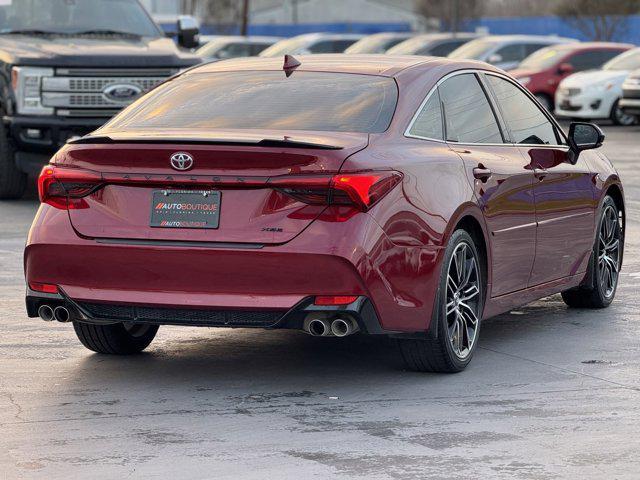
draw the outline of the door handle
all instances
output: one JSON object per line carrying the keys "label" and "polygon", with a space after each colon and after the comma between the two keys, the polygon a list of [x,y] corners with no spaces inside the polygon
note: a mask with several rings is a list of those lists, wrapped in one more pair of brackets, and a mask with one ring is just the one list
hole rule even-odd
{"label": "door handle", "polygon": [[484,183],[489,179],[492,174],[492,170],[488,169],[481,165],[478,166],[473,169],[473,174],[474,178],[480,180]]}

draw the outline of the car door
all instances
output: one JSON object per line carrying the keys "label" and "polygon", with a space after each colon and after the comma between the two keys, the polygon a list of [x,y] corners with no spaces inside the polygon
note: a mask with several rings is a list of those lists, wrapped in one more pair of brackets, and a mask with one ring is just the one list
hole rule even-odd
{"label": "car door", "polygon": [[485,78],[493,93],[510,134],[535,177],[533,191],[535,200],[536,220],[536,253],[529,286],[537,285],[585,271],[592,248],[595,217],[593,178],[589,166],[580,160],[574,165],[569,161],[568,148],[560,131],[546,114],[516,82],[494,74],[486,74]]}
{"label": "car door", "polygon": [[517,147],[506,141],[496,116],[476,73],[468,72],[456,74],[446,79],[438,86],[444,117],[446,141],[463,160],[479,204],[484,216],[490,239],[489,244],[492,276],[490,295],[497,296],[516,291],[527,287],[535,252],[535,211],[533,193],[533,172],[529,169]]}

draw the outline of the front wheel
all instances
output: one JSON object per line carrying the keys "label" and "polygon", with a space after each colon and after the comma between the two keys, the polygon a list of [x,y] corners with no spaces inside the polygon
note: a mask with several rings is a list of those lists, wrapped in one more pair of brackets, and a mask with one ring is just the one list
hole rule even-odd
{"label": "front wheel", "polygon": [[455,230],[445,251],[438,292],[434,308],[438,310],[431,320],[437,322],[437,338],[404,339],[400,337],[397,341],[402,357],[407,368],[418,371],[452,373],[461,371],[468,365],[474,353],[479,336],[484,294],[484,290],[480,259],[477,249],[472,237],[464,230]]}
{"label": "front wheel", "polygon": [[611,197],[607,196],[604,200],[599,220],[596,240],[593,250],[588,274],[592,279],[592,285],[588,287],[579,287],[562,292],[562,298],[567,305],[574,308],[605,308],[613,301],[617,287],[622,257],[623,245],[623,238],[622,223],[617,205]]}
{"label": "front wheel", "polygon": [[610,114],[611,119],[615,125],[628,126],[635,124],[636,120],[635,116],[627,114],[620,108],[617,100],[612,107],[611,116]]}
{"label": "front wheel", "polygon": [[126,323],[122,323],[102,325],[79,322],[74,322],[73,324],[77,337],[86,348],[98,353],[121,355],[125,355],[138,353],[144,350],[153,340],[158,330],[158,325]]}

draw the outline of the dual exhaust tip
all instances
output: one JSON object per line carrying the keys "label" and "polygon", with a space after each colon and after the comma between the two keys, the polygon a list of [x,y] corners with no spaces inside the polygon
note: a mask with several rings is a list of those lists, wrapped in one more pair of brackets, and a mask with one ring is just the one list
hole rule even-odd
{"label": "dual exhaust tip", "polygon": [[314,318],[306,320],[304,330],[313,336],[329,336],[344,337],[353,334],[359,330],[357,323],[352,319],[348,317],[339,317],[334,319],[318,318]]}
{"label": "dual exhaust tip", "polygon": [[62,306],[53,307],[49,305],[43,304],[38,309],[38,314],[41,319],[45,321],[51,321],[55,320],[59,322],[69,322],[71,319],[71,315],[69,311],[66,307]]}

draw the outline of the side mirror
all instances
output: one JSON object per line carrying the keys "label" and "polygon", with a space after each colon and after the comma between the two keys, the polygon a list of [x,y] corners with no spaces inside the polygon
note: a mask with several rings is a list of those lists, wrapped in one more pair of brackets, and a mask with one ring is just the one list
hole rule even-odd
{"label": "side mirror", "polygon": [[573,72],[574,70],[574,66],[569,63],[561,63],[558,67],[558,73],[562,75],[569,74]]}
{"label": "side mirror", "polygon": [[503,59],[502,55],[495,53],[493,54],[491,54],[487,59],[487,63],[493,64],[500,63]]}
{"label": "side mirror", "polygon": [[195,48],[199,46],[199,29],[198,24],[195,18],[190,16],[179,16],[177,23],[177,28],[178,44],[184,48],[189,49]]}
{"label": "side mirror", "polygon": [[580,152],[584,150],[599,148],[603,143],[605,136],[601,129],[596,124],[575,122],[570,124],[568,138],[571,155],[570,160],[572,164],[576,164]]}

